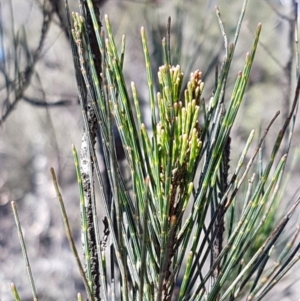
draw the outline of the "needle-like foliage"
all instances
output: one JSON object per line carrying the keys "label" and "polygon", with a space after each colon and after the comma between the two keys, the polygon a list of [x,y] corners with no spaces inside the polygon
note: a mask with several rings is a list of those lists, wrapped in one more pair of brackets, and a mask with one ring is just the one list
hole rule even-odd
{"label": "needle-like foliage", "polygon": [[[246,55],[243,70],[238,73],[233,90],[225,93],[226,85],[247,1],[244,2],[233,43],[229,45],[218,9],[217,16],[224,39],[226,55],[210,100],[206,101],[201,97],[205,87],[200,70],[191,73],[186,85],[180,66],[173,61],[169,34],[162,42],[163,64],[155,75],[152,71],[145,29],[141,28],[141,38],[144,54],[149,93],[149,113],[152,121],[150,130],[144,125],[139,102],[137,88],[133,82],[128,89],[124,76],[123,67],[125,51],[125,36],[122,41],[122,48],[118,51],[108,16],[104,18],[104,32],[94,0],[82,1],[80,2],[81,14],[70,14],[66,4],[72,38],[72,49],[80,102],[83,115],[83,131],[80,155],[73,146],[73,151],[79,188],[84,256],[84,269],[81,264],[71,235],[66,214],[54,171],[52,173],[71,245],[80,269],[89,300],[221,300],[261,300],[299,259],[297,240],[299,226],[274,263],[270,262],[272,251],[300,201],[299,198],[276,225],[271,221],[275,214],[271,206],[278,206],[278,193],[288,154],[277,158],[279,148],[297,108],[300,85],[299,79],[290,113],[277,136],[268,162],[259,175],[252,174],[265,138],[278,113],[270,122],[253,153],[248,155],[255,134],[252,130],[235,166],[231,161],[231,131],[243,99],[257,48],[262,25],[257,26],[252,48]],[[124,179],[117,156],[114,128],[118,130],[130,175],[130,186]],[[108,182],[101,173],[95,150],[96,134],[98,130]],[[96,205],[105,211],[104,236],[99,233]],[[100,186],[100,197],[96,197],[94,185]],[[153,86],[157,76],[158,87]]]}

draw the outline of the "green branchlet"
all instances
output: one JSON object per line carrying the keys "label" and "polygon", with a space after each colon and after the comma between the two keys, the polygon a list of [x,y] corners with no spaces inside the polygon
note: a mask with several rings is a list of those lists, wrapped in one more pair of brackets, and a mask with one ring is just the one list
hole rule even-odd
{"label": "green branchlet", "polygon": [[[235,167],[230,165],[231,131],[242,103],[258,43],[262,25],[258,25],[252,49],[246,56],[243,71],[238,73],[231,95],[227,101],[226,85],[246,4],[245,0],[233,43],[227,46],[227,39],[219,10],[217,15],[224,41],[226,56],[211,99],[207,103],[202,97],[204,86],[201,72],[197,70],[191,73],[187,85],[183,86],[184,76],[180,66],[171,64],[169,39],[162,39],[162,49],[164,64],[157,70],[158,87],[154,87],[150,56],[145,30],[141,28],[141,35],[149,93],[151,125],[148,130],[144,124],[136,85],[131,82],[131,89],[127,88],[123,69],[125,50],[125,36],[122,37],[121,50],[118,51],[109,18],[105,15],[106,39],[94,10],[94,1],[83,1],[83,15],[72,14],[72,47],[87,146],[89,163],[96,168],[89,171],[93,192],[95,181],[100,185],[102,206],[106,217],[104,233],[97,243],[97,253],[99,257],[99,271],[93,271],[89,247],[88,227],[94,227],[96,237],[100,237],[95,210],[94,225],[88,225],[87,220],[88,209],[85,201],[79,160],[75,146],[73,152],[79,189],[85,268],[84,280],[89,300],[130,300],[169,301],[173,297],[179,300],[221,300],[238,300],[247,296],[248,300],[261,300],[299,259],[296,253],[300,246],[293,247],[299,232],[299,226],[270,270],[265,271],[277,241],[300,200],[299,199],[289,211],[278,223],[277,228],[271,223],[276,213],[271,209],[277,202],[278,193],[288,154],[281,157],[273,174],[272,167],[283,137],[297,106],[300,87],[299,79],[291,112],[279,133],[265,169],[261,169],[260,178],[249,175],[267,133],[277,116],[273,118],[244,170],[243,169],[254,135],[252,130]],[[101,174],[94,148],[92,144],[94,132],[89,126],[88,117],[95,116],[98,127],[106,172],[107,182]],[[124,179],[117,157],[114,129],[119,133],[130,176],[130,186]],[[101,296],[96,296],[92,282],[94,278],[94,273],[99,273],[101,280],[99,284]],[[70,242],[81,272],[83,272],[74,243],[69,236]],[[97,50],[101,57],[101,73],[93,55]],[[54,182],[61,205],[62,199],[54,176]],[[13,289],[15,300],[19,300],[17,290]],[[63,211],[65,225],[69,228],[66,215]],[[90,42],[96,40],[96,45]]]}

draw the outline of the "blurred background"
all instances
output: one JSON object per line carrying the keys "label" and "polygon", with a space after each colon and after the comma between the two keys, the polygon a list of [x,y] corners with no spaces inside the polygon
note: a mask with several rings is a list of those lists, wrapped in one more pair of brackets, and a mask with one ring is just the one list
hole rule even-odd
{"label": "blurred background", "polygon": [[[71,149],[72,143],[79,147],[81,138],[82,122],[77,95],[77,90],[63,0],[0,0],[1,5],[0,42],[0,196],[0,301],[13,300],[9,283],[15,282],[23,301],[32,299],[28,280],[12,212],[10,202],[16,201],[40,300],[75,300],[77,292],[83,291],[82,283],[67,241],[49,170],[52,165],[56,170],[74,235],[80,251],[80,218],[77,182]],[[190,72],[198,69],[203,72],[205,85],[204,97],[207,102],[214,91],[216,65],[220,69],[225,53],[224,40],[216,17],[215,6],[219,7],[228,42],[232,43],[243,4],[242,0],[183,0],[179,1],[157,0],[117,0],[99,1],[101,17],[108,13],[119,47],[122,35],[126,33],[125,72],[128,82],[135,81],[142,104],[145,123],[150,125],[146,76],[139,27],[145,26],[151,53],[154,75],[162,63],[161,40],[166,35],[168,15],[172,19],[171,31],[172,61],[174,65],[180,64],[187,80]],[[295,88],[296,70],[296,50],[295,42],[297,19],[296,0],[251,0],[248,4],[228,83],[227,94],[228,99],[238,71],[242,69],[246,54],[251,48],[258,22],[263,23],[262,32],[245,99],[232,135],[232,160],[238,157],[251,129],[256,129],[256,141],[278,109],[281,113],[272,129],[262,152],[268,158],[271,148],[269,144],[287,116]],[[300,125],[296,124],[294,140],[288,166],[290,177],[285,180],[286,189],[283,196],[282,205],[285,213],[299,189],[299,171],[297,143],[300,137]],[[299,300],[299,279],[300,275],[296,268],[283,283],[272,300]],[[78,11],[78,1],[69,0],[71,11]]]}

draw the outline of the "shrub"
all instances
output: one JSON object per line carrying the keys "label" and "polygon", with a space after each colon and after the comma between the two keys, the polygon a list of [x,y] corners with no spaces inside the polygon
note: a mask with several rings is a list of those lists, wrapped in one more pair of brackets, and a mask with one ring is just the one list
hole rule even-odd
{"label": "shrub", "polygon": [[[228,45],[220,14],[216,9],[226,49],[226,55],[220,72],[216,77],[215,90],[208,102],[202,98],[202,93],[205,88],[201,71],[197,70],[191,73],[186,85],[181,68],[172,58],[172,49],[170,41],[170,19],[166,36],[162,42],[163,64],[158,71],[158,88],[154,83],[145,29],[141,28],[141,34],[149,92],[150,111],[152,124],[150,130],[143,124],[137,90],[134,83],[128,88],[122,71],[125,52],[125,37],[123,37],[121,51],[117,49],[109,19],[105,16],[106,34],[101,29],[101,23],[94,9],[94,1],[82,2],[81,14],[68,15],[73,38],[71,42],[83,121],[83,132],[79,157],[73,145],[73,152],[79,188],[84,259],[81,264],[71,233],[66,212],[54,169],[50,169],[61,207],[68,237],[80,271],[89,300],[172,300],[241,300],[262,300],[299,259],[296,241],[300,228],[288,239],[274,263],[270,263],[273,252],[299,202],[299,198],[281,219],[277,219],[278,199],[292,135],[300,85],[298,79],[293,102],[288,116],[274,141],[273,149],[265,166],[260,162],[258,155],[267,134],[278,114],[271,120],[252,154],[248,154],[254,135],[252,131],[237,161],[231,160],[231,131],[244,96],[261,30],[261,23],[257,28],[251,51],[247,53],[243,70],[238,73],[233,91],[226,91],[226,85],[243,17],[244,9],[237,25],[234,42]],[[116,128],[122,143],[121,147],[130,173],[130,182],[126,182],[118,157],[121,153],[116,138]],[[98,132],[106,173],[101,174],[95,147]],[[105,214],[102,232],[97,217],[98,197]],[[289,135],[286,153],[278,159],[281,144],[285,135]],[[15,214],[25,256],[27,258],[25,245],[15,209]],[[32,277],[33,298],[38,299]],[[99,198],[95,192],[95,182],[100,188]],[[19,300],[16,289],[13,285],[15,299]],[[257,164],[261,170],[255,174]]]}

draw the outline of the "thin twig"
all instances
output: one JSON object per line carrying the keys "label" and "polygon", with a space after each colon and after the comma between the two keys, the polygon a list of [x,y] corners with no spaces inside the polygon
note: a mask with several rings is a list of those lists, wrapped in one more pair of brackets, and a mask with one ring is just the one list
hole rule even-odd
{"label": "thin twig", "polygon": [[57,180],[54,168],[51,168],[50,170],[52,177],[53,182],[57,196],[60,206],[63,217],[63,221],[65,226],[66,232],[67,237],[72,251],[75,257],[76,262],[85,287],[87,293],[89,297],[89,299],[94,301],[94,299],[89,286],[88,283],[83,267],[81,263],[73,237],[70,225],[69,226],[69,221],[65,208],[64,203]]}
{"label": "thin twig", "polygon": [[22,229],[19,218],[15,202],[13,201],[12,200],[11,204],[15,220],[18,231],[18,234],[21,246],[24,259],[25,259],[26,267],[28,274],[31,286],[33,298],[34,301],[38,301],[38,298],[36,290],[32,272],[29,260],[27,253],[25,242]]}
{"label": "thin twig", "polygon": [[[7,97],[4,101],[5,105],[5,110],[0,119],[0,126],[3,124],[17,104],[23,97],[25,91],[28,87],[30,85],[31,79],[35,71],[35,67],[40,57],[42,48],[43,47],[46,36],[49,29],[52,15],[52,11],[51,7],[47,1],[45,1],[43,11],[43,23],[39,43],[37,47],[32,56],[31,64],[30,62],[22,73],[18,69],[18,61],[16,56],[15,59],[15,68],[16,86],[14,87],[7,86],[8,91],[11,87],[14,91],[15,97],[11,102],[9,99],[9,92]],[[15,54],[17,54],[17,49],[15,49]],[[17,48],[17,45],[14,46]],[[5,82],[8,83],[8,81]]]}

